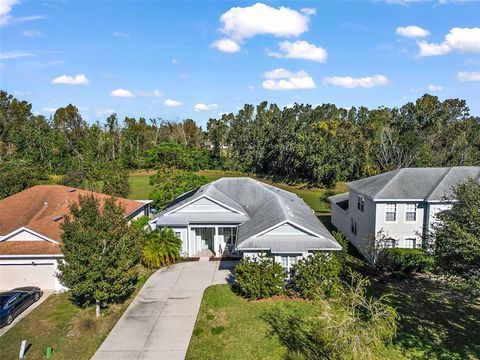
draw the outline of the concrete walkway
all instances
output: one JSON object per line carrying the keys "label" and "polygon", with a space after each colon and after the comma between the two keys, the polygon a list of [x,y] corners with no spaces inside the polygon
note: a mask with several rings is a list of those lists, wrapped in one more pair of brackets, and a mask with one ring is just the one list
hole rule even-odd
{"label": "concrete walkway", "polygon": [[92,359],[96,360],[153,359],[184,359],[197,316],[204,290],[212,284],[227,283],[235,264],[234,262],[220,262],[198,261],[177,264],[158,271],[151,276],[97,351]]}

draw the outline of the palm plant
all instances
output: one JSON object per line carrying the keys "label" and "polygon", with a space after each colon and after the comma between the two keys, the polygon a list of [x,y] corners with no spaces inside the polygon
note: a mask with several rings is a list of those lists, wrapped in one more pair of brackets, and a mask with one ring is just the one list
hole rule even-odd
{"label": "palm plant", "polygon": [[143,248],[142,261],[147,268],[158,268],[176,262],[180,257],[180,251],[182,243],[180,239],[174,234],[173,230],[166,227],[155,230],[149,235]]}

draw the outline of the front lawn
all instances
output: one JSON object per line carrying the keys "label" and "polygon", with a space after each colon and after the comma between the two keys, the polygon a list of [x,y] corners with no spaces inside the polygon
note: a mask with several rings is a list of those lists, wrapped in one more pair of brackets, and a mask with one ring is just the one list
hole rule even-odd
{"label": "front lawn", "polygon": [[[480,359],[480,303],[469,300],[457,293],[447,289],[433,280],[420,276],[400,280],[388,278],[377,279],[371,290],[378,295],[387,292],[393,294],[392,305],[396,307],[401,317],[397,336],[393,344],[382,357],[389,359]],[[312,304],[306,301],[290,300],[275,300],[249,301],[235,294],[228,285],[213,285],[205,291],[201,307],[187,353],[187,359],[214,359],[220,357],[230,359],[285,359],[286,350],[277,339],[267,336],[267,325],[262,319],[262,313],[275,306],[289,306],[296,307],[308,313],[312,308]]]}
{"label": "front lawn", "polygon": [[286,351],[277,339],[267,336],[267,325],[262,319],[263,312],[275,306],[280,306],[288,304],[306,312],[311,309],[310,303],[303,301],[273,300],[249,301],[233,293],[229,285],[213,285],[206,289],[202,301],[201,307],[189,346],[186,359],[215,359],[219,358],[230,359],[281,359],[285,356]]}
{"label": "front lawn", "polygon": [[94,319],[94,308],[81,309],[69,301],[69,292],[57,295],[52,295],[0,338],[0,356],[2,360],[18,359],[21,340],[27,340],[31,345],[26,354],[26,359],[43,359],[47,347],[53,347],[53,359],[77,360],[90,359],[126,309],[148,277],[146,275],[141,277],[135,292],[125,303],[111,306],[105,310],[99,319]]}

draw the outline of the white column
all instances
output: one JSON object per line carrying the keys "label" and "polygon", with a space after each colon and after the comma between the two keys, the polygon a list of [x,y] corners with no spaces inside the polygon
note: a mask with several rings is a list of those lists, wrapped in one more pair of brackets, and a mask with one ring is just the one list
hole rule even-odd
{"label": "white column", "polygon": [[219,249],[218,232],[218,226],[215,226],[214,241],[214,253],[217,255],[215,256],[220,256]]}

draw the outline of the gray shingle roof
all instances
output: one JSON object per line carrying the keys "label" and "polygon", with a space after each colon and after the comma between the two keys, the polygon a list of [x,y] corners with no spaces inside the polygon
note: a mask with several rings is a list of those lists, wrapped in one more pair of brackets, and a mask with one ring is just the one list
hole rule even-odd
{"label": "gray shingle roof", "polygon": [[[297,252],[316,244],[317,248],[339,250],[340,246],[303,200],[295,194],[246,177],[222,178],[183,195],[167,207],[157,218],[157,225],[176,225],[210,221],[211,223],[227,221],[228,216],[240,223],[237,242],[238,248],[247,247],[245,241],[249,239],[248,248],[263,248],[258,244],[254,246],[257,235],[271,228],[284,222],[288,222],[306,230],[310,234],[308,244],[305,237],[303,241],[297,241],[288,245],[280,245],[288,241],[282,240],[280,235],[276,237],[278,241],[274,247],[280,247],[288,250],[296,244]],[[221,218],[206,214],[165,214],[201,196],[206,195],[242,213],[237,215],[231,214]],[[311,238],[316,238],[318,242],[312,242]],[[275,241],[269,238],[269,242]]]}
{"label": "gray shingle roof", "polygon": [[468,166],[457,166],[459,167],[431,168],[404,168],[359,180],[351,182],[346,184],[348,188],[360,193],[374,200],[385,200],[406,199],[432,201],[438,201],[451,196],[452,187],[461,182],[471,178],[476,180],[480,180],[480,167]]}

